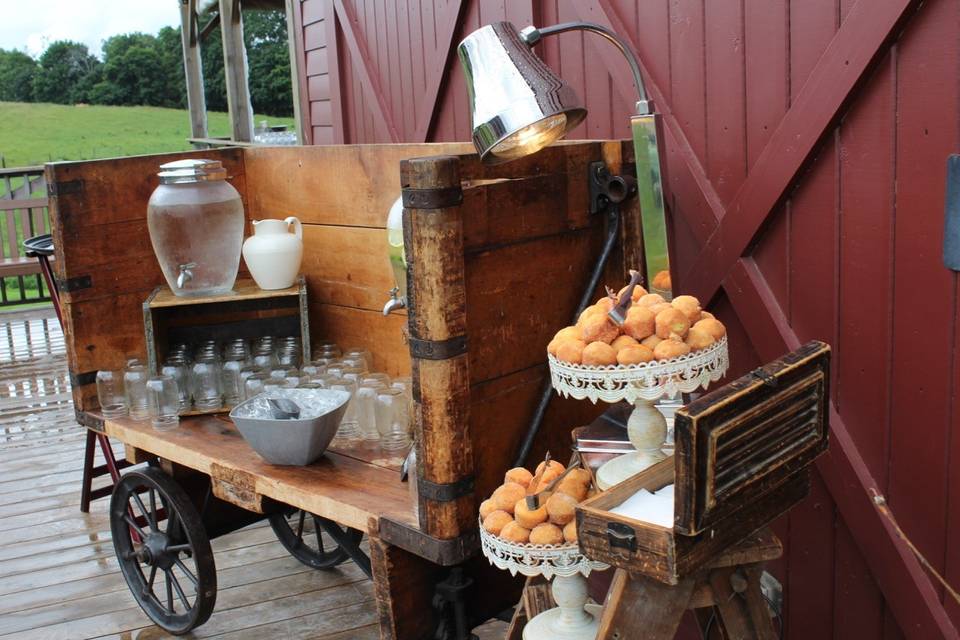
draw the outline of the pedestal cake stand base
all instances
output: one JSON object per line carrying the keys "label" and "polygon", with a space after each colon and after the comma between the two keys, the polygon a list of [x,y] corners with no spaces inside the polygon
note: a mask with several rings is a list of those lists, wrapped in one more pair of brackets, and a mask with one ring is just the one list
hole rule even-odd
{"label": "pedestal cake stand base", "polygon": [[595,604],[586,604],[585,609],[589,620],[581,626],[567,626],[562,620],[563,612],[558,608],[549,610],[538,615],[525,625],[522,636],[523,640],[593,640],[596,636],[598,630],[602,607]]}

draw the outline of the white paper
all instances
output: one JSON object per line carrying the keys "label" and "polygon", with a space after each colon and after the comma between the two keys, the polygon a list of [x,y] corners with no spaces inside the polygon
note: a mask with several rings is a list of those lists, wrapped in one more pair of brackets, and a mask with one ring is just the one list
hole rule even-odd
{"label": "white paper", "polygon": [[674,519],[674,485],[670,484],[653,493],[643,488],[616,507],[610,510],[611,512],[640,521],[647,522],[668,528],[672,528]]}

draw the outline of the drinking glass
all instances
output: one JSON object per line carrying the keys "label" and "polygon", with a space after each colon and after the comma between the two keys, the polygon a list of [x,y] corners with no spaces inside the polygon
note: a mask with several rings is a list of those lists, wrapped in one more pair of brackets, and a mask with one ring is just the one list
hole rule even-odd
{"label": "drinking glass", "polygon": [[315,361],[311,361],[302,365],[300,370],[303,377],[311,379],[325,372],[326,368],[326,364],[322,364]]}
{"label": "drinking glass", "polygon": [[342,354],[344,358],[353,357],[358,357],[363,358],[365,365],[368,369],[373,365],[372,355],[370,351],[359,347],[349,347],[344,349]]}
{"label": "drinking glass", "polygon": [[302,357],[301,346],[299,338],[293,337],[286,337],[281,340],[280,346],[277,351],[277,362],[288,367],[299,367]]}
{"label": "drinking glass", "polygon": [[215,362],[197,360],[193,365],[191,371],[191,387],[194,405],[198,410],[209,410],[222,408],[222,400],[220,366]]}
{"label": "drinking glass", "polygon": [[263,387],[263,391],[267,393],[272,393],[279,389],[291,388],[296,385],[291,385],[286,379],[274,377],[271,377],[264,381]]}
{"label": "drinking glass", "polygon": [[347,366],[339,362],[337,362],[328,366],[326,371],[327,375],[333,376],[333,377],[338,379],[343,378],[344,369],[348,368]]}
{"label": "drinking glass", "polygon": [[314,352],[314,358],[321,357],[326,357],[337,358],[341,356],[341,350],[335,342],[324,340],[317,342]]}
{"label": "drinking glass", "polygon": [[406,400],[401,390],[392,388],[380,389],[377,397],[376,412],[376,422],[378,431],[380,435],[380,445],[384,450],[393,451],[404,449],[410,445]]}
{"label": "drinking glass", "polygon": [[239,357],[235,354],[231,354],[228,359],[223,362],[220,372],[221,391],[223,398],[223,403],[227,406],[233,406],[239,403],[242,396],[243,390],[241,372],[244,366],[243,360],[232,358]]}
{"label": "drinking glass", "polygon": [[166,431],[176,428],[179,424],[180,398],[176,381],[172,376],[162,375],[149,378],[145,383],[148,412],[153,428],[159,431]]}
{"label": "drinking glass", "polygon": [[380,381],[373,379],[365,379],[358,387],[355,400],[358,426],[360,437],[364,440],[375,441],[381,438],[378,429],[376,415],[377,396],[380,391],[387,389]]}
{"label": "drinking glass", "polygon": [[180,407],[181,411],[188,411],[191,407],[191,400],[189,386],[189,368],[183,354],[168,355],[167,360],[160,369],[160,374],[170,376],[176,381],[177,385]]}
{"label": "drinking glass", "polygon": [[344,367],[342,370],[342,378],[352,380],[358,384],[367,376],[367,371],[366,367],[353,366],[355,367]]}
{"label": "drinking glass", "polygon": [[317,376],[312,379],[312,381],[320,385],[321,388],[329,389],[341,379],[329,374],[325,373]]}
{"label": "drinking glass", "polygon": [[389,376],[385,373],[373,372],[369,372],[364,376],[364,380],[368,380],[372,379],[380,382],[386,387],[391,387],[391,380]]}
{"label": "drinking glass", "polygon": [[101,370],[96,373],[96,386],[101,410],[105,418],[114,418],[128,415],[127,402],[124,389],[124,372],[119,370]]}
{"label": "drinking glass", "polygon": [[264,373],[256,373],[247,377],[244,382],[244,395],[245,399],[250,399],[263,392],[265,383],[269,380],[269,376]]}
{"label": "drinking glass", "polygon": [[360,439],[359,425],[357,417],[356,400],[357,385],[355,381],[343,379],[340,379],[330,386],[332,389],[345,391],[350,394],[350,399],[336,435],[342,441],[354,441]]}
{"label": "drinking glass", "polygon": [[275,350],[275,339],[271,336],[263,336],[256,341],[253,353],[253,363],[257,366],[263,368],[270,368],[276,363]]}
{"label": "drinking glass", "polygon": [[123,378],[127,406],[130,417],[135,420],[145,420],[149,417],[147,405],[146,382],[149,377],[145,366],[141,364],[131,364],[125,369]]}

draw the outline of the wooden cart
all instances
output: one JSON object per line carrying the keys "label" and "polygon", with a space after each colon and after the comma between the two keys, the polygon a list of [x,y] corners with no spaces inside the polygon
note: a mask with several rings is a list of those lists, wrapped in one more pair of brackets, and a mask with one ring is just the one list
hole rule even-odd
{"label": "wooden cart", "polygon": [[[279,519],[296,509],[312,515],[333,534],[340,547],[320,555],[324,566],[352,555],[363,565],[352,529],[366,534],[383,638],[424,638],[446,629],[448,638],[458,636],[449,612],[464,610],[452,601],[467,601],[468,622],[483,620],[515,601],[521,586],[477,558],[476,497],[489,494],[512,464],[541,398],[546,376],[544,348],[556,327],[569,323],[610,226],[619,220],[619,237],[601,282],[622,283],[629,267],[639,263],[639,215],[633,198],[612,214],[600,175],[632,175],[630,144],[614,141],[563,143],[520,161],[496,167],[481,166],[471,146],[460,144],[258,148],[228,149],[46,165],[73,397],[80,423],[125,442],[129,460],[153,463],[117,486],[112,517],[121,563],[131,586],[151,583],[152,566],[176,563],[162,545],[179,546],[204,569],[193,578],[201,595],[184,616],[174,616],[179,593],[161,593],[151,600],[172,628],[182,632],[203,621],[213,607],[215,571],[208,539],[270,514]],[[419,495],[416,503],[397,472],[368,451],[336,449],[308,468],[268,466],[248,447],[227,419],[205,416],[184,419],[179,430],[166,434],[126,419],[104,421],[98,416],[94,380],[96,370],[121,367],[128,356],[145,356],[141,304],[163,280],[150,246],[144,215],[159,164],[186,157],[214,157],[222,161],[244,201],[247,219],[298,217],[304,222],[304,272],[309,290],[311,335],[371,350],[376,370],[414,377]],[[399,196],[403,185],[410,311],[383,316],[381,309],[394,282],[387,258],[384,224],[389,206]],[[531,454],[566,448],[570,427],[590,422],[599,408],[553,398]],[[159,541],[152,527],[165,516],[177,540]]]}

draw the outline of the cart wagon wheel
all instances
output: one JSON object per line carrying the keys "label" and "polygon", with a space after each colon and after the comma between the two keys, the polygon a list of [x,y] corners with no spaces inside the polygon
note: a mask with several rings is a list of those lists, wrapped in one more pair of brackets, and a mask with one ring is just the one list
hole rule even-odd
{"label": "cart wagon wheel", "polygon": [[[269,522],[280,542],[294,558],[306,565],[316,569],[331,569],[350,558],[349,554],[338,544],[326,550],[321,534],[325,527],[318,518],[303,510],[294,510],[286,512],[269,515]],[[348,542],[358,545],[363,535],[361,531],[349,528],[344,532]],[[305,530],[308,516],[312,519],[314,531]]]}
{"label": "cart wagon wheel", "polygon": [[110,505],[111,531],[115,550],[123,575],[136,601],[153,622],[171,634],[181,635],[202,624],[210,617],[216,601],[216,569],[210,543],[199,515],[183,489],[156,467],[126,473],[115,486]]}

